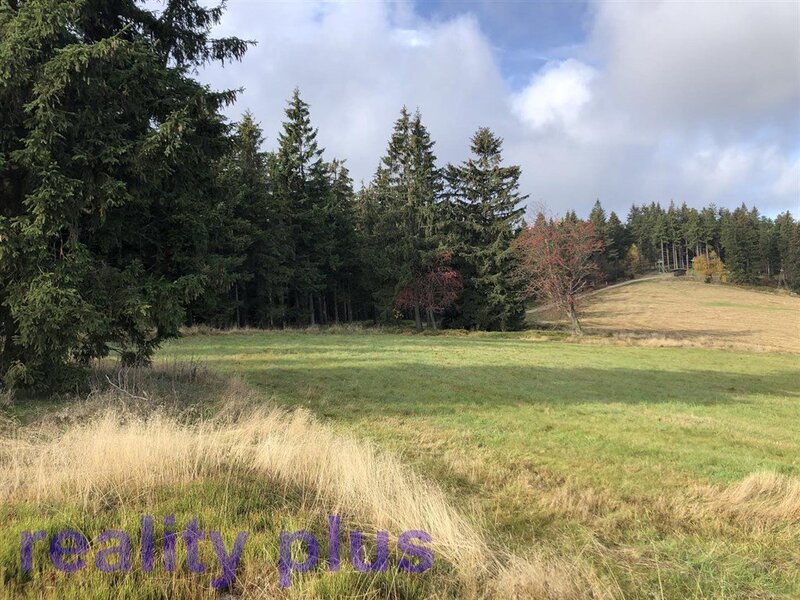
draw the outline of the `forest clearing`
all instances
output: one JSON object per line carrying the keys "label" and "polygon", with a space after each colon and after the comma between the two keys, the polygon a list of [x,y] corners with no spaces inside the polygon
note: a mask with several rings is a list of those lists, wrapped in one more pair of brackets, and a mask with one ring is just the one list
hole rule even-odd
{"label": "forest clearing", "polygon": [[[162,514],[195,515],[232,539],[237,528],[249,527],[256,533],[245,549],[235,590],[250,598],[267,589],[278,597],[370,597],[382,588],[387,597],[652,598],[713,598],[792,597],[800,592],[796,549],[800,543],[800,385],[796,347],[774,354],[762,350],[779,338],[769,331],[751,340],[761,352],[699,347],[694,337],[682,348],[668,335],[666,348],[589,334],[579,340],[551,332],[418,335],[343,328],[317,331],[264,331],[196,332],[163,347],[152,373],[118,375],[110,392],[76,407],[51,406],[15,413],[29,428],[48,427],[74,441],[55,474],[40,464],[36,486],[20,475],[33,465],[21,466],[20,435],[4,439],[4,478],[17,474],[3,509],[2,567],[5,578],[13,577],[19,530],[45,514],[51,527],[72,523],[91,534],[101,521],[133,524],[144,509]],[[278,588],[276,539],[280,528],[324,531],[326,511],[338,510],[352,527],[427,527],[433,537],[436,568],[424,575],[358,574],[346,565],[335,577],[322,571],[295,576],[292,588]],[[703,292],[711,286],[666,280],[629,286],[596,296],[609,322],[625,322],[626,315],[613,313],[636,303],[644,322],[659,323],[661,304],[677,296],[709,319],[703,331],[723,328]],[[730,323],[752,318],[756,305],[772,316],[797,310],[799,299],[729,288],[723,308],[733,313]],[[211,576],[190,574],[166,580],[136,574],[122,581],[123,597],[156,597],[163,588],[201,595]],[[109,575],[78,579],[41,570],[33,576],[35,594],[108,585]],[[158,404],[163,420],[140,421],[117,414],[120,401],[142,416]],[[111,449],[121,442],[146,446],[132,457]],[[417,489],[399,515],[398,499],[407,485]],[[61,452],[41,435],[32,444],[43,452]],[[200,444],[194,426],[213,433],[211,443]],[[198,465],[171,464],[175,453]],[[97,497],[103,508],[80,514]],[[599,312],[587,307],[587,331]],[[66,501],[77,487],[84,502]],[[62,433],[71,412],[75,430]],[[103,469],[110,456],[122,464]],[[13,501],[38,498],[32,506]],[[275,455],[249,458],[250,451]]]}
{"label": "forest clearing", "polygon": [[777,0],[702,2],[547,2],[436,0],[333,2],[325,0],[0,0],[0,598],[168,600],[800,600],[800,159],[800,3]]}

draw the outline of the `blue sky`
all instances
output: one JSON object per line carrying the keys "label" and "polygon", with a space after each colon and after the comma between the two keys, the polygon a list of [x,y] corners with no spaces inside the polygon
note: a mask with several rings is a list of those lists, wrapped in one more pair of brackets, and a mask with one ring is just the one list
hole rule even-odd
{"label": "blue sky", "polygon": [[441,164],[467,159],[469,138],[479,126],[489,126],[504,138],[506,159],[523,167],[522,192],[530,194],[529,213],[542,208],[555,215],[572,208],[585,215],[597,197],[608,208],[624,213],[632,203],[676,201],[698,206],[712,202],[722,207],[754,203],[770,216],[787,209],[800,214],[800,2],[523,2],[438,0],[434,2],[348,2],[229,0],[226,16],[216,32],[259,41],[240,64],[207,67],[199,76],[214,87],[246,88],[229,114],[234,120],[248,108],[264,126],[267,150],[274,147],[286,100],[296,85],[311,106],[311,115],[328,158],[345,158],[357,182],[371,178],[401,106],[418,107],[435,141]]}
{"label": "blue sky", "polygon": [[513,88],[520,88],[527,84],[532,72],[539,69],[549,61],[569,55],[572,49],[580,46],[586,37],[590,6],[587,2],[552,1],[548,2],[515,1],[511,2],[485,1],[464,2],[453,0],[420,1],[415,5],[421,17],[445,21],[466,13],[475,15],[482,29],[490,40],[495,51],[503,74]]}

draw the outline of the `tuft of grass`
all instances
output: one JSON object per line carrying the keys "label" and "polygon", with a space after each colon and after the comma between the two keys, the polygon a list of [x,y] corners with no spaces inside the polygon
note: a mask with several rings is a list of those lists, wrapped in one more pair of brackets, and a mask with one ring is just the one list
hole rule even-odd
{"label": "tuft of grass", "polygon": [[[257,535],[260,545],[244,564],[235,592],[253,598],[268,589],[270,597],[369,598],[378,596],[396,598],[535,598],[544,590],[552,590],[551,598],[613,598],[587,566],[564,567],[558,560],[523,561],[488,541],[481,528],[453,508],[442,491],[389,454],[367,442],[336,431],[318,421],[307,411],[252,406],[259,397],[240,380],[232,377],[220,391],[219,411],[210,419],[184,413],[160,404],[143,384],[154,375],[125,370],[105,379],[110,386],[105,394],[96,390],[84,403],[33,423],[7,428],[0,438],[0,517],[13,524],[16,535],[0,537],[0,577],[16,595],[47,595],[48,579],[43,552],[37,557],[38,571],[32,576],[17,571],[19,532],[26,528],[52,531],[73,524],[94,540],[102,529],[134,528],[139,512],[178,513],[190,519],[192,506],[208,523],[222,520],[225,533],[232,539],[237,528],[249,523],[256,532],[265,528],[273,532],[272,539]],[[278,522],[268,516],[257,517],[263,490],[270,490],[268,505],[294,528],[320,530],[327,514],[339,514],[362,531],[388,530],[392,535],[418,528],[432,535],[431,548],[439,565],[430,576],[364,575],[346,571],[340,576],[305,575],[292,590],[278,590],[273,583],[258,575],[254,558],[275,564]],[[209,594],[187,574],[169,579],[137,573],[122,581],[94,572],[68,579],[51,572],[60,582],[60,594],[107,593],[121,585],[120,597],[137,597],[136,589],[148,591],[143,597]],[[203,370],[183,366],[169,371],[179,380],[194,382]],[[524,573],[509,588],[511,573]],[[176,508],[173,503],[185,498],[189,505]],[[212,514],[220,502],[224,507],[220,515]],[[256,517],[269,520],[267,524],[252,523]],[[216,563],[206,549],[209,564]]]}
{"label": "tuft of grass", "polygon": [[756,520],[764,524],[774,524],[791,526],[800,523],[800,477],[784,475],[771,471],[752,473],[741,481],[730,485],[721,490],[713,502],[714,508],[721,513],[731,515],[743,520]]}

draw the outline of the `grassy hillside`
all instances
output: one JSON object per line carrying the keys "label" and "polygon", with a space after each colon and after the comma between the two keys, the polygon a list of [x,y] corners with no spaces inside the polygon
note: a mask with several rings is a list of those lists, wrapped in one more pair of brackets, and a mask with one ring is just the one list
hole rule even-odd
{"label": "grassy hillside", "polygon": [[[611,334],[621,337],[650,339],[656,343],[667,341],[706,347],[725,347],[748,350],[800,352],[800,298],[772,290],[750,289],[730,285],[706,284],[689,277],[681,278],[666,276],[660,279],[638,282],[625,286],[602,290],[586,298],[582,305],[582,322],[588,333]],[[530,313],[531,320],[557,324],[565,323],[564,316],[554,311]]]}

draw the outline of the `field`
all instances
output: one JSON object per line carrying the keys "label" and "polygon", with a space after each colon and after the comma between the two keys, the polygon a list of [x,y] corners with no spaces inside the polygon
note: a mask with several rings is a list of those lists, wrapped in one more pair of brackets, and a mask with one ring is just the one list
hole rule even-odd
{"label": "field", "polygon": [[[161,371],[188,369],[189,374],[136,381],[110,377],[126,402],[150,409],[151,387],[183,421],[102,418],[83,429],[56,471],[64,473],[85,462],[81,475],[64,475],[53,491],[53,472],[16,450],[16,467],[1,472],[15,484],[0,517],[8,532],[0,541],[0,568],[14,595],[48,596],[66,579],[50,580],[45,569],[26,579],[14,569],[20,531],[46,520],[48,530],[73,522],[92,532],[120,521],[131,526],[139,513],[193,515],[228,532],[250,527],[257,539],[241,576],[242,588],[275,595],[276,538],[280,528],[322,530],[322,517],[335,508],[363,526],[431,529],[440,563],[425,575],[308,575],[290,590],[304,597],[403,598],[455,597],[541,598],[800,598],[800,362],[797,329],[800,300],[760,292],[708,286],[686,280],[639,283],[598,295],[588,302],[584,322],[590,331],[614,330],[624,335],[573,340],[556,333],[414,335],[371,331],[195,333],[167,345],[158,357]],[[124,595],[158,597],[161,590],[199,594],[192,584],[178,578],[154,580],[132,575]],[[58,403],[14,406],[6,411],[30,427],[62,411]],[[50,434],[36,437],[39,456],[59,456],[64,440],[56,418]],[[463,576],[489,555],[500,561],[484,578]],[[201,466],[172,465],[175,452],[184,452]],[[133,467],[149,474],[141,485],[128,475]],[[92,584],[102,591],[108,580],[93,575]],[[229,415],[199,430],[221,410]],[[63,587],[83,597],[86,586]],[[231,454],[244,457],[232,467],[227,462]],[[708,343],[738,348],[703,348]]]}
{"label": "field", "polygon": [[[676,341],[683,345],[691,344],[706,347],[723,347],[752,350],[800,352],[800,301],[795,297],[766,290],[751,290],[725,285],[704,284],[690,278],[676,278],[668,275],[661,279],[644,281],[598,293],[587,298],[583,305],[582,323],[588,332],[600,334],[610,333],[620,337],[643,338]],[[531,316],[542,322],[562,322],[562,316],[551,311]]]}

